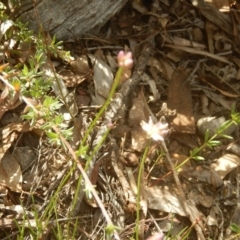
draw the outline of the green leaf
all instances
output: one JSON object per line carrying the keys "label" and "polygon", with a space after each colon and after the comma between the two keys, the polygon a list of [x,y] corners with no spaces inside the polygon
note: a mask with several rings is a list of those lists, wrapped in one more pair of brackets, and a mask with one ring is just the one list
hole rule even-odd
{"label": "green leaf", "polygon": [[225,122],[218,128],[217,133],[220,133],[224,131],[229,128],[232,124],[233,123],[232,119],[230,119]]}
{"label": "green leaf", "polygon": [[240,226],[234,223],[233,222],[230,226],[230,228],[233,232],[238,233],[240,233]]}
{"label": "green leaf", "polygon": [[58,138],[58,134],[54,133],[50,131],[46,131],[46,135],[50,138],[55,139],[53,138]]}
{"label": "green leaf", "polygon": [[211,147],[218,146],[222,144],[221,141],[217,140],[212,140],[208,142],[208,143]]}
{"label": "green leaf", "polygon": [[28,68],[24,63],[24,66],[22,70],[22,73],[25,75],[23,76],[27,76],[29,71],[28,72]]}
{"label": "green leaf", "polygon": [[236,104],[234,102],[231,107],[231,115],[234,115],[236,112]]}
{"label": "green leaf", "polygon": [[106,227],[105,231],[107,232],[105,233],[110,235],[111,234],[116,230],[121,230],[121,228],[119,228],[119,227],[112,224],[108,224]]}
{"label": "green leaf", "polygon": [[233,138],[234,137],[224,134],[220,134],[219,136],[223,138],[224,138],[232,140]]}
{"label": "green leaf", "polygon": [[195,156],[191,158],[198,161],[204,161],[206,159],[204,157],[200,156]]}
{"label": "green leaf", "polygon": [[78,156],[81,156],[82,158],[86,158],[87,153],[89,148],[89,146],[85,145],[87,146],[83,146],[79,148],[76,152],[77,157]]}
{"label": "green leaf", "polygon": [[205,133],[204,139],[205,143],[209,140],[209,129],[207,129]]}
{"label": "green leaf", "polygon": [[196,155],[196,154],[200,152],[200,149],[198,148],[196,148],[191,151],[190,149],[190,156],[192,157]]}

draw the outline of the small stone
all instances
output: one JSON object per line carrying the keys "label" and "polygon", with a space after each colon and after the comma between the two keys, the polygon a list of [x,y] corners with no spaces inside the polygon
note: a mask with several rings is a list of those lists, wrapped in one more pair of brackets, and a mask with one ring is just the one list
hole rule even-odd
{"label": "small stone", "polygon": [[31,147],[25,146],[23,147],[18,147],[14,150],[13,155],[17,160],[20,165],[22,171],[24,171],[29,167],[33,164],[32,163],[36,160],[36,155],[34,151]]}
{"label": "small stone", "polygon": [[[221,125],[226,121],[225,117],[218,117],[220,118],[212,117],[206,117],[199,119],[197,123],[197,127],[199,132],[203,137],[205,134],[207,129],[209,129],[209,137],[210,137],[214,136]],[[232,134],[238,130],[238,128],[237,124],[233,123],[231,126],[221,133],[223,134],[231,136]]]}

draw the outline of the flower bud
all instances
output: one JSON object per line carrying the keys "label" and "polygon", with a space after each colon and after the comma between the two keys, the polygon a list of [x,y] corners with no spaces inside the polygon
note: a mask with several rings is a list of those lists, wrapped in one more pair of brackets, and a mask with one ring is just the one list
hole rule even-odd
{"label": "flower bud", "polygon": [[125,53],[124,51],[120,51],[118,54],[117,59],[119,67],[124,67],[128,69],[131,69],[133,65],[132,52],[129,52]]}

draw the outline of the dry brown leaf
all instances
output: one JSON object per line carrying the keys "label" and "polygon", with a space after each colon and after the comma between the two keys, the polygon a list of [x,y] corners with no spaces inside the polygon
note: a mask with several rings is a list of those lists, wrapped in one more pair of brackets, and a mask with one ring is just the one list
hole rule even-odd
{"label": "dry brown leaf", "polygon": [[138,96],[138,97],[133,99],[133,103],[131,108],[129,112],[129,126],[134,126],[139,125],[140,127],[140,122],[143,121],[148,122],[149,117],[150,115],[155,122],[156,118],[155,117],[148,106],[147,102],[144,95],[143,90],[141,90]]}
{"label": "dry brown leaf", "polygon": [[210,91],[203,89],[203,91],[206,97],[210,98],[212,101],[219,105],[224,107],[225,108],[229,110],[231,110],[232,105],[237,102],[234,100],[231,101],[226,99],[225,97],[220,94],[217,94],[211,91]]}
{"label": "dry brown leaf", "polygon": [[10,147],[12,143],[15,139],[17,136],[17,132],[25,132],[29,131],[30,127],[29,123],[12,123],[14,124],[10,124],[2,129],[0,131],[2,138],[1,142],[0,143],[0,161],[6,152]]}
{"label": "dry brown leaf", "polygon": [[178,47],[175,47],[177,48],[173,50],[169,52],[168,51],[167,57],[172,60],[172,61],[177,62],[181,61],[184,56],[185,58],[185,54],[184,51],[178,49]]}
{"label": "dry brown leaf", "polygon": [[0,65],[0,72],[2,72],[5,68],[9,66],[9,63],[5,63],[7,64]]}
{"label": "dry brown leaf", "polygon": [[94,75],[93,80],[94,78],[95,92],[95,96],[92,96],[93,100],[93,104],[98,105],[104,104],[106,100],[108,97],[112,84],[114,79],[112,71],[110,67],[102,60],[96,56],[92,55],[89,55],[89,56],[94,63],[94,67],[93,69]]}
{"label": "dry brown leaf", "polygon": [[211,168],[215,170],[219,175],[222,179],[230,172],[235,169],[240,165],[240,158],[237,156],[233,154],[230,154],[228,153],[219,158],[215,164],[214,162],[211,166]]}
{"label": "dry brown leaf", "polygon": [[205,49],[206,47],[206,45],[204,44],[202,44],[192,41],[182,38],[174,36],[170,38],[168,38],[165,36],[163,36],[163,40],[167,43],[179,46],[187,47],[191,47],[196,48]]}
{"label": "dry brown leaf", "polygon": [[164,59],[161,59],[160,61],[163,65],[165,69],[166,77],[169,81],[170,80],[174,71],[174,69],[172,65]]}
{"label": "dry brown leaf", "polygon": [[210,76],[203,76],[199,78],[201,79],[200,80],[205,83],[212,87],[214,89],[215,89],[225,96],[234,98],[238,98],[240,95],[236,90],[231,87],[230,86],[230,85],[223,81],[221,82],[219,82],[219,79],[214,78]]}
{"label": "dry brown leaf", "polygon": [[219,11],[214,7],[210,5],[206,4],[204,6],[199,8],[200,13],[207,19],[214,24],[224,31],[228,34],[232,35],[232,27],[230,17]]}
{"label": "dry brown leaf", "polygon": [[201,29],[197,27],[195,27],[195,29],[194,27],[192,31],[193,39],[194,40],[197,42],[203,42],[204,38],[203,33]]}
{"label": "dry brown leaf", "polygon": [[139,126],[134,126],[136,127],[132,127],[131,131],[132,141],[132,149],[140,152],[144,150],[146,148],[148,140],[147,139],[147,135],[145,131]]}
{"label": "dry brown leaf", "polygon": [[192,189],[189,193],[188,196],[190,199],[194,201],[196,205],[202,204],[201,205],[207,208],[209,208],[213,205],[214,201],[214,198],[211,196],[204,195],[201,193],[196,189]]}
{"label": "dry brown leaf", "polygon": [[171,125],[176,132],[196,133],[195,132],[195,124],[193,114],[192,101],[191,90],[186,81],[187,77],[186,73],[183,69],[179,68],[177,68],[173,73],[169,86],[168,94],[168,98],[167,105],[170,110],[174,110],[175,109],[177,113],[177,115],[174,119]]}
{"label": "dry brown leaf", "polygon": [[207,183],[212,185],[215,189],[219,187],[223,184],[223,182],[218,172],[213,169],[209,168],[209,169],[206,167],[204,168],[200,166],[199,165],[196,169],[192,169],[190,166],[187,171],[187,169],[184,169],[183,173],[182,171],[181,173],[183,177],[188,179],[190,178],[194,178],[203,183]]}
{"label": "dry brown leaf", "polygon": [[201,99],[202,113],[206,115],[209,114],[209,108],[208,110],[209,101],[208,97],[204,94],[201,94]]}
{"label": "dry brown leaf", "polygon": [[181,203],[177,197],[177,196],[172,193],[166,188],[159,187],[155,186],[151,187],[145,186],[145,194],[149,197],[147,198],[148,204],[148,208],[158,210],[169,213],[175,213],[180,215],[181,216],[186,216],[186,214],[181,204]]}
{"label": "dry brown leaf", "polygon": [[76,59],[76,60],[70,62],[71,67],[78,73],[82,75],[85,75],[91,71],[90,67],[89,69],[88,61],[86,56],[82,56],[77,58]]}
{"label": "dry brown leaf", "polygon": [[207,21],[206,22],[205,26],[207,38],[208,44],[208,48],[209,52],[213,54],[214,52],[213,34],[214,29],[216,28],[215,25],[214,26],[211,22]]}
{"label": "dry brown leaf", "polygon": [[15,157],[11,155],[11,154],[7,152],[3,157],[0,162],[0,184],[9,188],[13,190],[14,191],[21,191],[22,178],[22,174],[20,166]]}
{"label": "dry brown leaf", "polygon": [[70,70],[61,70],[59,73],[63,79],[66,86],[67,87],[75,87],[87,79],[89,75],[85,75],[77,73],[75,73]]}
{"label": "dry brown leaf", "polygon": [[15,108],[21,104],[21,101],[19,99],[19,92],[15,92],[15,95],[12,97],[11,98],[8,94],[9,92],[7,87],[4,88],[6,89],[2,92],[0,100],[0,119],[1,119],[3,115],[6,111],[11,110]]}
{"label": "dry brown leaf", "polygon": [[177,46],[166,44],[164,46],[180,50],[191,53],[191,54],[195,54],[202,55],[206,57],[209,57],[216,60],[226,63],[231,65],[232,63],[228,61],[225,57],[219,56],[215,54],[212,54],[206,51],[199,50],[194,48],[185,47]]}

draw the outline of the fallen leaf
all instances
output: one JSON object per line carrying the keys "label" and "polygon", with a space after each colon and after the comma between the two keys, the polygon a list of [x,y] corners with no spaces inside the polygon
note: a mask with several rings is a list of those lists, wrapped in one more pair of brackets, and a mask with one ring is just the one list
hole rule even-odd
{"label": "fallen leaf", "polygon": [[93,104],[101,105],[105,103],[105,102],[108,97],[114,79],[113,74],[111,69],[104,61],[97,57],[93,55],[89,55],[89,56],[94,63],[93,74],[94,72],[93,80],[94,78],[95,92],[95,96],[92,96],[93,100]]}
{"label": "fallen leaf", "polygon": [[211,168],[217,172],[222,179],[229,173],[240,165],[240,158],[237,156],[236,155],[227,153],[218,159],[217,162],[212,164],[211,167]]}
{"label": "fallen leaf", "polygon": [[178,198],[174,195],[167,189],[155,186],[151,187],[147,187],[146,185],[145,189],[145,193],[148,197],[147,202],[148,200],[148,208],[151,209],[157,210],[170,213],[174,213],[178,214],[182,216],[186,216],[186,214]]}
{"label": "fallen leaf", "polygon": [[231,62],[227,60],[227,58],[214,54],[210,53],[209,52],[197,49],[188,47],[177,46],[168,44],[164,44],[165,47],[167,47],[180,50],[187,52],[191,54],[203,55],[203,56],[212,58],[213,59],[226,63],[231,65],[232,64]]}
{"label": "fallen leaf", "polygon": [[12,123],[14,124],[9,124],[9,125],[1,129],[0,128],[0,133],[2,137],[2,139],[0,143],[0,163],[2,158],[6,152],[10,147],[12,143],[15,139],[17,136],[17,132],[25,132],[29,131],[30,127],[29,123]]}
{"label": "fallen leaf", "polygon": [[195,124],[193,114],[193,112],[191,90],[186,81],[187,77],[186,73],[183,69],[179,68],[177,68],[173,73],[169,84],[168,95],[167,105],[170,110],[174,110],[175,109],[177,113],[177,115],[174,119],[171,125],[176,132],[195,133]]}
{"label": "fallen leaf", "polygon": [[201,79],[200,80],[205,83],[212,87],[214,89],[215,89],[221,93],[225,96],[234,98],[238,98],[240,95],[236,90],[232,88],[227,84],[223,81],[220,82],[218,79],[208,76],[203,76],[199,78]]}
{"label": "fallen leaf", "polygon": [[1,160],[0,165],[0,184],[2,184],[7,187],[13,190],[14,191],[21,191],[22,187],[22,174],[20,166],[15,157],[10,154],[7,151]]}

